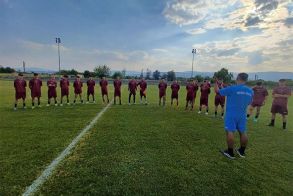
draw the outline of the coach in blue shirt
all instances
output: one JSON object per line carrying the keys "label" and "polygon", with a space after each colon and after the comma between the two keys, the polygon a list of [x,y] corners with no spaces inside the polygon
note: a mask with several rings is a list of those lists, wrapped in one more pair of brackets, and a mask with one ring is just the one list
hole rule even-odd
{"label": "coach in blue shirt", "polygon": [[245,157],[245,150],[248,140],[246,132],[246,111],[251,102],[253,97],[253,93],[252,89],[244,85],[248,79],[248,74],[244,73],[240,73],[237,77],[237,85],[231,86],[220,90],[216,83],[215,86],[215,90],[221,95],[227,97],[226,110],[225,122],[225,126],[227,141],[228,149],[221,151],[223,155],[231,159],[235,159],[233,148],[234,150],[234,134],[237,130],[240,135],[240,148],[236,150],[237,154],[241,157]]}

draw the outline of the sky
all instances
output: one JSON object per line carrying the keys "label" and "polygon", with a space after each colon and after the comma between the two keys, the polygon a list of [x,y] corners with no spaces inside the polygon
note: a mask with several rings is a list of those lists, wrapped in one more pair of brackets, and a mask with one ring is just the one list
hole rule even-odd
{"label": "sky", "polygon": [[95,66],[107,64],[114,70],[120,70],[139,71],[143,69],[166,71],[190,71],[192,62],[192,48],[197,49],[194,63],[195,71],[204,71],[213,72],[223,67],[235,72],[243,71],[248,72],[276,71],[293,72],[293,0],[104,0],[0,0],[0,65],[7,66],[20,66],[24,60],[27,66],[54,70],[58,70],[58,56],[55,38],[61,37],[61,69],[93,70]]}

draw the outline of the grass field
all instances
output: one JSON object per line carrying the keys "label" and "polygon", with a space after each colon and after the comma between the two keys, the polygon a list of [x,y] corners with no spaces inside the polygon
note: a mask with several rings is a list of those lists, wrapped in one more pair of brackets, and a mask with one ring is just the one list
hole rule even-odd
{"label": "grass field", "polygon": [[[38,191],[36,195],[196,195],[200,194],[213,195],[293,195],[293,130],[292,115],[288,117],[288,131],[284,132],[281,128],[281,120],[278,115],[276,128],[270,128],[265,125],[271,120],[269,110],[271,102],[271,97],[264,108],[258,123],[249,122],[248,133],[250,139],[246,158],[231,161],[225,158],[218,152],[220,148],[225,148],[225,133],[223,129],[223,120],[207,116],[184,110],[185,89],[180,90],[180,109],[171,108],[168,95],[168,105],[165,109],[157,105],[157,88],[151,85],[148,91],[149,105],[125,105],[127,98],[127,92],[124,85],[123,92],[123,99],[124,105],[111,106],[97,123],[83,139],[74,150],[58,167],[50,178]],[[11,81],[0,81],[0,144],[0,195],[19,195],[41,174],[44,169],[65,148],[105,105],[101,105],[100,90],[96,87],[97,104],[56,107],[45,107],[46,101],[46,88],[43,88],[43,108],[12,111],[13,105],[14,92]],[[289,113],[293,112],[293,98],[289,102]],[[210,103],[212,106],[214,95],[210,96]],[[30,107],[30,100],[26,103]]]}

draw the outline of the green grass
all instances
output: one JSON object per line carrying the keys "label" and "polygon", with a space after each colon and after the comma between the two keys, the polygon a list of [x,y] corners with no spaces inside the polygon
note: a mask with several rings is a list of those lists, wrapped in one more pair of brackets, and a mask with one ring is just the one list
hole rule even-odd
{"label": "green grass", "polygon": [[[223,129],[223,121],[188,111],[184,111],[185,89],[180,90],[180,109],[174,109],[169,106],[165,108],[157,106],[157,89],[152,85],[148,91],[150,105],[132,105],[112,106],[102,117],[90,132],[85,136],[71,155],[64,160],[51,177],[41,188],[37,194],[44,195],[136,195],[194,195],[198,194],[219,195],[250,195],[254,194],[269,195],[291,195],[293,191],[292,185],[293,181],[293,159],[292,146],[293,132],[292,115],[288,117],[288,132],[282,132],[280,116],[277,120],[276,128],[269,128],[264,125],[270,121],[270,115],[269,111],[271,98],[263,109],[260,119],[258,123],[249,122],[248,133],[250,139],[246,159],[238,159],[234,161],[227,160],[217,151],[221,148],[225,148],[225,133]],[[21,194],[53,159],[65,148],[78,133],[95,115],[102,107],[98,87],[95,91],[99,99],[97,105],[85,105],[43,108],[16,112],[12,111],[13,90],[10,82],[0,81],[0,91],[6,93],[0,97],[0,113],[1,117],[0,132],[0,195],[10,195]],[[127,93],[124,86],[123,95],[123,100],[126,104]],[[289,113],[293,110],[293,100],[290,98]],[[210,103],[212,106],[214,94],[210,96]]]}

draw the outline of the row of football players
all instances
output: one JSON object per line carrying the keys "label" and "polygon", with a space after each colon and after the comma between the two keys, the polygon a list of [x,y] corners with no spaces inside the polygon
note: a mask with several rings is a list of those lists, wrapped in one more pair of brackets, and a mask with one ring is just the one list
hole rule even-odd
{"label": "row of football players", "polygon": [[[190,106],[193,111],[197,91],[200,89],[200,104],[198,113],[205,109],[205,114],[208,114],[209,110],[208,104],[209,102],[209,96],[211,92],[211,86],[208,80],[200,84],[194,80],[190,80],[186,85],[186,110]],[[142,78],[138,83],[135,79],[131,79],[128,84],[129,95],[128,104],[131,104],[131,98],[133,99],[133,103],[136,104],[136,92],[139,86],[140,96],[140,103],[147,104],[147,82]],[[255,94],[248,117],[251,114],[254,107],[258,108],[255,120],[257,120],[259,114],[260,108],[264,103],[265,99],[268,94],[267,90],[260,83],[254,88]],[[14,82],[15,94],[15,104],[14,109],[17,110],[17,104],[19,99],[23,99],[23,106],[25,109],[26,89],[27,84],[21,73],[20,73]],[[29,87],[31,91],[32,103],[32,108],[35,108],[35,102],[37,99],[37,104],[40,108],[41,104],[40,102],[42,82],[37,73],[35,73],[33,78],[29,82]],[[47,81],[48,91],[48,101],[47,106],[50,106],[52,98],[54,102],[57,107],[57,82],[54,75]],[[66,103],[69,104],[69,83],[68,76],[64,75],[60,81],[61,95],[60,106],[63,106],[63,99],[66,98]],[[78,75],[76,78],[73,84],[75,97],[73,104],[75,104],[78,97],[83,104],[82,91],[83,83]],[[166,102],[166,96],[167,84],[163,79],[158,83],[159,95],[159,105],[165,106]],[[176,100],[176,106],[180,105],[178,101],[179,96],[180,84],[175,80],[170,87],[172,92],[171,95],[171,106]],[[224,116],[225,97],[221,95],[217,92],[214,100],[215,108],[215,117],[218,113],[218,107],[221,106],[221,116]],[[108,81],[104,78],[102,78],[99,83],[102,97],[104,103],[109,103],[108,88]],[[116,104],[116,99],[117,97],[121,105],[121,90],[122,82],[119,77],[113,81],[114,89],[114,104]],[[89,101],[91,95],[94,103],[95,103],[95,82],[91,77],[87,82],[87,104]],[[221,88],[226,87],[222,80],[217,80],[217,85]]]}

